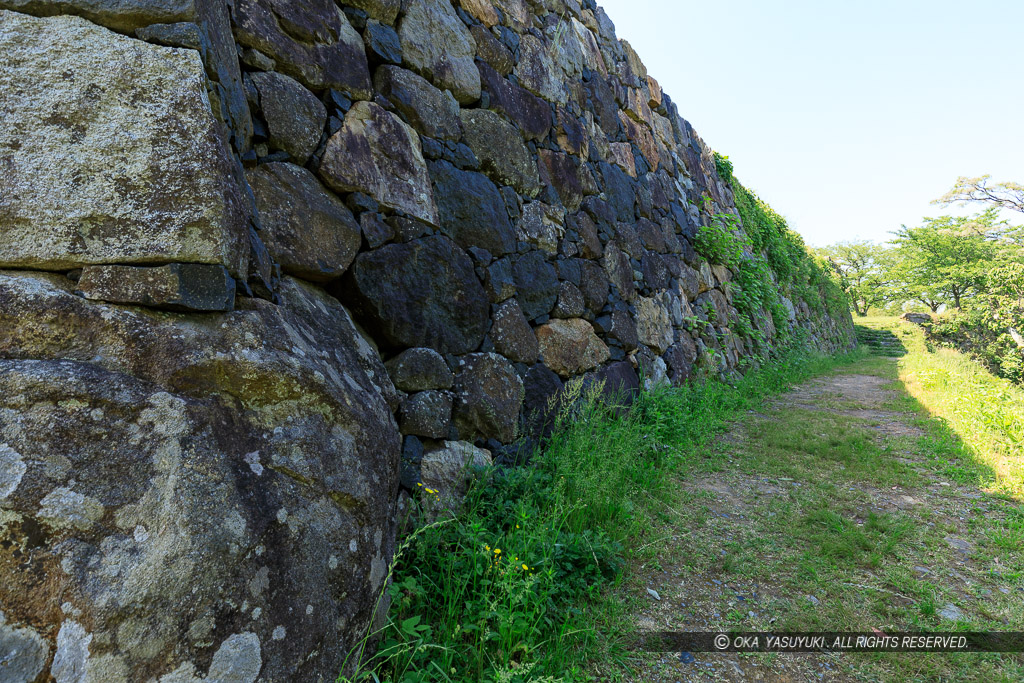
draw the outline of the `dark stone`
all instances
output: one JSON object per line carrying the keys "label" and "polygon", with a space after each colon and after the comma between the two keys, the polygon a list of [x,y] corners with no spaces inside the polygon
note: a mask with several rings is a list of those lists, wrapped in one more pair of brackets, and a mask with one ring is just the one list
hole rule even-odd
{"label": "dark stone", "polygon": [[511,444],[505,445],[498,445],[491,450],[494,456],[493,462],[496,466],[508,468],[517,467],[524,467],[529,465],[533,456],[537,451],[538,445],[534,438],[524,437]]}
{"label": "dark stone", "polygon": [[435,160],[440,159],[445,155],[445,148],[441,141],[428,137],[421,136],[421,144],[424,157],[427,159]]}
{"label": "dark stone", "polygon": [[179,22],[166,24],[154,24],[136,29],[135,34],[139,39],[156,44],[172,47],[181,47],[195,50],[204,55],[209,48],[208,42],[197,24],[192,22]]}
{"label": "dark stone", "polygon": [[556,261],[556,268],[559,280],[570,282],[578,287],[581,281],[581,268],[582,260],[575,258],[568,258]]}
{"label": "dark stone", "polygon": [[581,273],[580,290],[583,296],[585,305],[590,314],[584,317],[591,317],[600,313],[607,301],[609,294],[609,281],[606,273],[602,267],[593,261],[583,261],[581,265]]}
{"label": "dark stone", "polygon": [[391,64],[402,64],[402,53],[401,46],[397,32],[391,27],[373,20],[369,20],[362,36],[370,59],[375,62],[383,62]]}
{"label": "dark stone", "polygon": [[505,26],[498,26],[497,28],[499,32],[502,43],[513,53],[517,52],[520,40],[518,34]]}
{"label": "dark stone", "polygon": [[605,201],[597,197],[586,197],[580,207],[593,219],[597,228],[613,229],[616,222],[616,216],[612,207]]}
{"label": "dark stone", "polygon": [[287,162],[291,160],[291,155],[287,152],[283,150],[278,150],[258,159],[258,163],[262,164],[266,163]]}
{"label": "dark stone", "polygon": [[617,166],[601,162],[597,165],[603,179],[604,190],[607,201],[619,221],[631,223],[636,220],[635,211],[636,196],[634,188],[634,181],[621,169]]}
{"label": "dark stone", "polygon": [[253,192],[263,228],[262,238],[273,259],[280,264],[284,272],[313,282],[326,282],[341,276],[350,265],[360,247],[361,230],[350,212],[338,198],[326,190],[311,172],[299,166],[283,163],[266,163],[245,173]]}
{"label": "dark stone", "polygon": [[438,89],[425,79],[411,71],[390,65],[378,67],[374,75],[374,86],[379,93],[388,99],[398,114],[422,135],[442,140],[458,140],[462,134],[462,129],[459,117],[459,105],[450,93]]}
{"label": "dark stone", "polygon": [[620,124],[618,115],[620,109],[615,97],[614,91],[607,81],[599,77],[596,77],[584,84],[584,88],[590,97],[592,108],[599,126],[610,139],[615,140]]}
{"label": "dark stone", "polygon": [[672,254],[681,254],[683,251],[682,241],[676,234],[674,229],[675,221],[671,217],[666,217],[662,219],[660,227],[665,245],[666,252]]}
{"label": "dark stone", "polygon": [[582,158],[587,157],[584,153],[588,140],[583,127],[573,115],[563,107],[559,107],[556,114],[557,125],[555,133],[555,137],[560,147],[565,151]]}
{"label": "dark stone", "polygon": [[493,438],[505,443],[512,442],[516,436],[516,429],[523,398],[523,382],[508,361],[499,355],[491,353],[474,353],[462,358],[456,377],[454,421],[461,439],[470,441],[480,438]]}
{"label": "dark stone", "polygon": [[350,192],[346,199],[346,204],[354,213],[373,212],[377,212],[380,207],[379,203],[369,195],[361,192]]}
{"label": "dark stone", "polygon": [[637,222],[636,229],[638,235],[646,249],[663,254],[668,252],[664,232],[660,226],[647,219],[642,219]]}
{"label": "dark stone", "polygon": [[547,135],[551,127],[551,110],[546,102],[504,78],[496,71],[484,62],[476,61],[480,73],[482,89],[489,99],[489,109],[505,116],[518,126],[526,139],[543,140]]}
{"label": "dark stone", "polygon": [[651,192],[647,183],[642,179],[634,185],[636,200],[636,214],[641,217],[649,219],[654,217],[654,209]]}
{"label": "dark stone", "polygon": [[581,205],[584,195],[583,185],[580,178],[581,170],[577,159],[563,152],[556,152],[549,150],[539,150],[538,155],[539,167],[541,171],[541,181],[555,188],[562,205],[571,211],[576,211]]}
{"label": "dark stone", "polygon": [[515,232],[507,214],[504,201],[496,186],[482,174],[458,170],[448,162],[440,161],[428,164],[433,184],[435,200],[437,204],[442,230],[464,248],[482,247],[499,257],[515,250],[516,246]]}
{"label": "dark stone", "polygon": [[500,303],[515,295],[516,289],[512,260],[509,256],[498,260],[489,265],[485,272],[485,276],[483,279],[485,291],[491,302]]}
{"label": "dark stone", "polygon": [[649,252],[644,254],[641,260],[641,269],[644,284],[652,290],[661,290],[668,289],[672,278],[672,274],[669,269],[669,262],[676,260],[671,257]]}
{"label": "dark stone", "polygon": [[670,211],[679,228],[679,234],[692,242],[695,240],[700,226],[694,222],[684,208],[679,203],[672,203]]}
{"label": "dark stone", "polygon": [[395,236],[395,231],[385,220],[381,214],[375,213],[367,212],[360,215],[360,224],[363,234],[370,249],[375,249],[393,240]]}
{"label": "dark stone", "polygon": [[493,256],[487,250],[475,247],[472,247],[467,250],[476,265],[479,266],[485,267],[493,261]]}
{"label": "dark stone", "polygon": [[328,136],[332,136],[340,130],[343,124],[343,120],[335,116],[330,116],[328,120],[327,128],[327,132]]}
{"label": "dark stone", "polygon": [[553,403],[552,399],[560,393],[563,387],[563,383],[560,377],[553,371],[541,363],[537,363],[529,369],[524,379],[525,399],[523,407],[523,415],[526,426],[526,433],[539,437],[543,437],[549,435],[554,425],[554,420],[558,405]]}
{"label": "dark stone", "polygon": [[306,0],[300,3],[291,3],[274,0],[237,0],[230,6],[235,37],[241,45],[259,50],[276,61],[278,69],[316,92],[330,88],[345,92],[360,100],[371,97],[371,82],[362,38],[341,16],[333,0]]}
{"label": "dark stone", "polygon": [[249,259],[246,282],[246,289],[250,290],[254,296],[270,301],[275,301],[275,292],[279,279],[279,266],[276,267],[264,243],[254,228],[250,226],[248,230],[249,246]]}
{"label": "dark stone", "polygon": [[539,346],[536,338],[516,299],[510,299],[496,307],[493,317],[493,324],[490,334],[496,351],[513,362],[524,363],[528,365],[535,363],[539,353]]}
{"label": "dark stone", "polygon": [[561,282],[558,297],[558,301],[551,314],[554,318],[575,318],[584,316],[586,311],[586,307],[583,296],[578,287],[570,282]]}
{"label": "dark stone", "polygon": [[531,251],[517,259],[514,268],[514,279],[517,291],[517,298],[522,309],[527,318],[532,320],[549,313],[557,301],[558,285],[557,275],[554,266],[547,262],[542,252]]}
{"label": "dark stone", "polygon": [[368,14],[363,10],[352,7],[344,7],[343,11],[352,27],[361,31],[365,29],[368,21]]}
{"label": "dark stone", "polygon": [[463,143],[458,143],[454,148],[450,156],[445,157],[458,168],[464,170],[476,170],[480,167],[480,163],[472,148]]}
{"label": "dark stone", "polygon": [[403,401],[399,415],[399,426],[402,434],[437,439],[447,438],[450,429],[453,404],[453,398],[449,392],[432,390],[426,390],[412,395]]}
{"label": "dark stone", "polygon": [[479,346],[489,327],[489,306],[483,289],[476,277],[471,259],[453,242],[445,236],[432,235],[401,244],[390,244],[376,250],[360,254],[346,276],[346,284],[338,293],[341,298],[352,302],[353,309],[365,322],[376,340],[388,347],[430,347],[442,353],[468,353]]}
{"label": "dark stone", "polygon": [[640,392],[639,378],[633,366],[627,361],[620,361],[611,364],[599,370],[586,375],[584,381],[584,388],[588,387],[597,382],[604,382],[602,393],[605,400],[611,404],[622,407],[627,407],[633,403]]}
{"label": "dark stone", "polygon": [[516,128],[496,113],[485,109],[461,110],[460,116],[465,139],[476,158],[480,159],[480,167],[494,182],[513,187],[518,193],[532,197],[538,192],[540,181],[536,162],[521,138]]}
{"label": "dark stone", "polygon": [[396,241],[403,242],[407,242],[433,232],[430,225],[418,219],[406,216],[391,216],[386,219],[387,224],[394,230]]}
{"label": "dark stone", "polygon": [[420,468],[424,453],[424,448],[422,443],[416,436],[405,436],[402,448],[400,466],[400,485],[409,490],[415,490],[421,481]]}
{"label": "dark stone", "polygon": [[514,58],[512,52],[504,45],[484,26],[478,24],[469,27],[476,43],[478,58],[484,61],[498,73],[503,76],[507,76],[512,70],[514,66]]}
{"label": "dark stone", "polygon": [[593,324],[600,334],[617,341],[621,347],[630,352],[638,347],[638,337],[636,325],[629,313],[625,311],[613,311],[610,315],[599,317]]}
{"label": "dark stone", "polygon": [[673,384],[677,386],[684,384],[692,377],[694,365],[698,355],[695,343],[690,335],[682,329],[676,332],[678,339],[666,352],[663,357],[668,367],[669,377]]}
{"label": "dark stone", "polygon": [[230,311],[234,309],[235,293],[235,281],[224,267],[219,265],[181,264],[176,263],[155,267],[142,267],[117,265],[85,266],[77,285],[87,299],[113,303],[136,304],[180,311]]}
{"label": "dark stone", "polygon": [[397,389],[409,392],[415,392],[436,389],[451,389],[454,383],[454,377],[443,357],[438,352],[428,348],[411,348],[386,361],[385,366],[392,381]]}
{"label": "dark stone", "polygon": [[615,229],[616,243],[632,258],[639,259],[644,253],[643,245],[632,223],[623,223],[621,222],[616,224]]}
{"label": "dark stone", "polygon": [[327,107],[335,109],[339,111],[343,117],[346,112],[352,107],[352,100],[343,93],[333,89],[329,89],[325,95],[325,103]]}
{"label": "dark stone", "polygon": [[603,247],[597,231],[597,227],[590,215],[584,212],[581,212],[576,214],[571,224],[574,226],[579,237],[578,242],[580,254],[587,259],[599,259],[603,254]]}

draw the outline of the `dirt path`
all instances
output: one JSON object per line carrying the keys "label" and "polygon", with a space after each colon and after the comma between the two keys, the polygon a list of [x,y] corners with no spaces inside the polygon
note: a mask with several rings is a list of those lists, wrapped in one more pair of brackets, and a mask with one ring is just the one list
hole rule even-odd
{"label": "dirt path", "polygon": [[[1021,512],[1019,506],[955,478],[958,464],[950,449],[955,437],[927,417],[896,381],[896,358],[875,356],[797,387],[741,421],[680,478],[678,504],[666,512],[654,546],[630,584],[638,630],[708,631],[721,629],[799,631],[932,629],[1019,630],[1024,618],[1019,545],[992,532]],[[980,680],[1008,680],[1006,656],[978,655],[972,663],[955,656],[815,654],[793,655],[671,654],[647,654],[634,664],[633,681],[772,681],[933,680],[968,670]],[[1008,665],[1019,673],[1019,658]]]}

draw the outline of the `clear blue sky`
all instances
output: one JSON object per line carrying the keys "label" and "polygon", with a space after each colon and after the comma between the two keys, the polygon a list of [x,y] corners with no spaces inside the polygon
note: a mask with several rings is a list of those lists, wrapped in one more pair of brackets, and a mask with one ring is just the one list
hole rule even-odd
{"label": "clear blue sky", "polygon": [[618,37],[630,41],[649,69],[708,145],[732,159],[737,177],[766,200],[813,246],[854,239],[887,240],[887,232],[945,212],[929,202],[949,190],[959,175],[993,174],[995,180],[1024,182],[1024,0],[993,0],[983,3],[941,0],[605,0],[601,3],[616,26]]}

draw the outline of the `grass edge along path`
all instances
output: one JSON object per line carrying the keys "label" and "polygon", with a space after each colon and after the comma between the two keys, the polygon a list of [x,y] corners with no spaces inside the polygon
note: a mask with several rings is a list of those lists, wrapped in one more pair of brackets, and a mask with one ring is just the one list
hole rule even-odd
{"label": "grass edge along path", "polygon": [[632,557],[650,543],[651,520],[670,498],[675,472],[740,415],[761,405],[764,399],[810,377],[862,356],[858,353],[833,358],[792,352],[745,375],[735,387],[716,381],[675,387],[663,386],[641,394],[626,415],[597,400],[597,388],[584,395],[580,383],[568,384],[553,436],[529,467],[484,470],[459,515],[448,522],[423,527],[405,544],[395,564],[390,589],[391,606],[376,656],[352,677],[339,679],[416,683],[422,681],[591,681],[597,661],[614,670],[627,662],[628,608],[610,590],[621,582]]}
{"label": "grass edge along path", "polygon": [[[678,630],[749,630],[1016,631],[1024,627],[1024,501],[1021,491],[1024,442],[1017,433],[1024,421],[1024,390],[994,376],[962,354],[929,344],[921,328],[889,318],[863,320],[857,334],[876,354],[842,365],[766,402],[764,409],[744,415],[698,459],[683,464],[673,513],[658,522],[669,541],[642,555],[620,594],[633,605],[636,627]],[[647,683],[711,678],[727,680],[1024,681],[1024,657],[1012,654],[868,654],[832,655],[698,655],[684,666],[675,655],[638,655],[624,669],[628,679]],[[662,601],[650,600],[644,588],[658,590]]]}

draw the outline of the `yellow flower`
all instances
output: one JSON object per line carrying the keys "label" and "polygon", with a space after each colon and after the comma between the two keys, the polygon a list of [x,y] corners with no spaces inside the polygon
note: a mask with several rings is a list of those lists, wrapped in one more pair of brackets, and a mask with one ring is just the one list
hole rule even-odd
{"label": "yellow flower", "polygon": [[491,551],[491,549],[489,545],[485,544],[485,549],[489,551],[490,549]]}
{"label": "yellow flower", "polygon": [[525,564],[520,565],[522,566],[523,570],[527,570],[529,569],[527,565]]}
{"label": "yellow flower", "polygon": [[520,525],[517,524],[516,527],[518,529],[520,529]]}
{"label": "yellow flower", "polygon": [[495,548],[493,552],[496,554],[500,554],[501,553],[501,549],[499,548]]}

